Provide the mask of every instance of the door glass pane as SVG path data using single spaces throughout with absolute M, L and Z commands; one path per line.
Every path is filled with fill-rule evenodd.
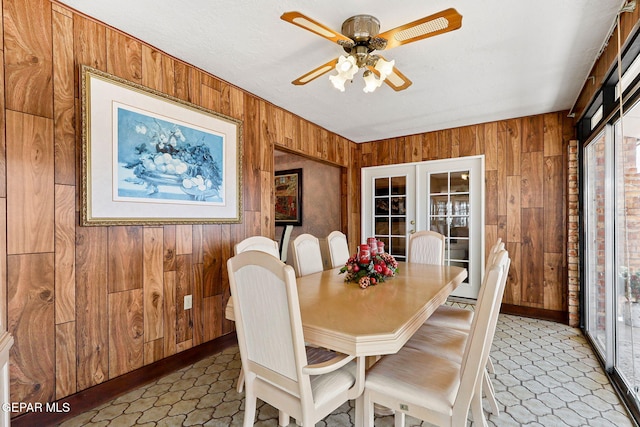
M 458 172 L 451 172 L 451 192 L 454 193 L 458 192 L 462 192 L 469 193 L 469 171 L 462 171 Z
M 606 325 L 605 308 L 606 304 L 605 265 L 605 138 L 603 133 L 600 138 L 591 143 L 586 150 L 586 184 L 587 224 L 586 228 L 587 282 L 587 301 L 588 308 L 587 329 L 592 337 L 597 348 L 604 354 L 606 342 Z
M 430 175 L 430 194 L 444 193 L 448 193 L 448 173 L 436 173 Z
M 393 255 L 400 261 L 405 260 L 405 244 L 407 229 L 407 176 L 395 176 L 393 177 L 381 177 L 374 180 L 375 191 L 374 202 L 374 236 L 385 243 L 386 250 Z
M 384 196 L 389 195 L 389 178 L 385 177 L 386 178 L 381 178 L 375 179 L 374 183 L 375 191 L 375 196 Z
M 616 186 L 615 220 L 616 250 L 616 286 L 615 297 L 617 313 L 616 322 L 615 365 L 637 399 L 637 390 L 640 383 L 640 362 L 635 355 L 640 353 L 640 182 L 640 138 L 639 119 L 640 106 L 636 105 L 624 115 L 625 135 L 621 139 L 620 124 L 616 126 L 615 182 Z

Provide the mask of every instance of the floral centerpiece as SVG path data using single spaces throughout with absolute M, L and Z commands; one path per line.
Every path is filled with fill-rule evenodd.
M 394 276 L 398 267 L 398 263 L 393 256 L 383 251 L 383 244 L 374 240 L 375 250 L 373 245 L 361 245 L 359 253 L 349 258 L 345 265 L 340 269 L 339 274 L 346 273 L 345 278 L 345 282 L 357 282 L 360 288 L 364 289 L 371 285 L 375 285 L 386 280 L 386 279 Z M 369 239 L 370 244 L 372 239 Z

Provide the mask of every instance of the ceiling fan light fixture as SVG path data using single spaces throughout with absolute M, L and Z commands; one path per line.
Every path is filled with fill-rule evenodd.
M 365 86 L 362 90 L 366 93 L 370 93 L 382 85 L 383 79 L 377 78 L 373 72 L 369 70 L 366 70 L 363 76 L 363 79 L 365 83 Z
M 347 79 L 344 75 L 340 74 L 336 75 L 330 75 L 329 78 L 334 87 L 340 91 L 343 92 L 345 91 L 345 86 L 344 86 Z
M 357 63 L 356 65 L 356 60 L 352 55 L 346 56 L 340 56 L 336 65 L 336 70 L 340 75 L 344 75 L 346 79 L 352 79 L 355 74 L 358 70 Z
M 382 58 L 378 58 L 374 68 L 380 73 L 380 78 L 383 80 L 388 76 L 393 73 L 393 69 L 395 65 L 395 60 L 387 61 Z

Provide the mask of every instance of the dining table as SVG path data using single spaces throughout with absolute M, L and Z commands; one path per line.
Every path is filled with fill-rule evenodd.
M 398 352 L 424 322 L 467 277 L 467 269 L 457 266 L 439 265 L 399 262 L 395 276 L 362 290 L 357 283 L 345 282 L 343 274 L 339 274 L 340 267 L 296 278 L 305 343 L 355 356 L 379 356 Z M 227 319 L 234 320 L 232 296 L 226 306 L 225 315 Z

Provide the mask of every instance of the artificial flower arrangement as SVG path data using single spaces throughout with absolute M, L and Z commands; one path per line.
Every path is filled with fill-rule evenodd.
M 384 252 L 384 242 L 378 242 L 373 238 L 369 238 L 367 245 L 360 245 L 358 254 L 350 257 L 344 266 L 340 269 L 339 274 L 346 273 L 345 278 L 345 282 L 357 282 L 360 288 L 364 289 L 370 286 L 384 281 L 388 278 L 394 276 L 398 267 L 398 263 L 392 255 Z

